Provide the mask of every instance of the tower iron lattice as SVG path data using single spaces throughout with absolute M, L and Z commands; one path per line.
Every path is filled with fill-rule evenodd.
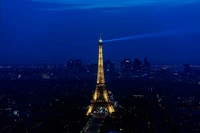
M 99 47 L 98 58 L 98 66 L 97 81 L 96 88 L 92 98 L 91 103 L 88 110 L 86 115 L 88 115 L 95 110 L 100 107 L 102 107 L 106 108 L 109 113 L 112 114 L 114 111 L 114 107 L 112 106 L 108 96 L 108 93 L 106 89 L 104 74 L 103 56 L 103 47 L 102 49 L 103 42 L 101 37 L 101 33 L 100 35 L 100 38 L 98 42 Z

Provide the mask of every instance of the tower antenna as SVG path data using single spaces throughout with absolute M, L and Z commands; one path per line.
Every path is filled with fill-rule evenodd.
M 102 37 L 102 33 L 100 33 L 100 36 L 99 43 L 102 43 L 103 42 Z

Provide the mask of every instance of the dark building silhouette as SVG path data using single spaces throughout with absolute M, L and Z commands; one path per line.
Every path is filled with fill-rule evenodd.
M 122 62 L 121 60 L 121 76 L 124 78 L 130 78 L 131 77 L 132 67 L 132 63 L 130 59 L 129 58 L 125 58 Z
M 145 57 L 144 60 L 144 62 L 142 70 L 145 72 L 149 72 L 150 70 L 150 64 L 147 60 L 147 57 Z
M 133 65 L 133 69 L 136 70 L 141 70 L 142 66 L 142 65 L 141 61 L 136 58 L 135 59 Z
M 147 57 L 145 57 L 144 60 L 144 67 L 146 68 L 150 68 L 150 64 L 147 60 Z
M 125 58 L 122 62 L 121 60 L 120 66 L 121 64 L 121 71 L 130 71 L 132 67 L 132 63 L 130 59 L 129 58 Z
M 105 60 L 107 61 L 104 61 L 104 71 L 107 73 L 113 73 L 114 71 L 114 63 L 109 60 Z

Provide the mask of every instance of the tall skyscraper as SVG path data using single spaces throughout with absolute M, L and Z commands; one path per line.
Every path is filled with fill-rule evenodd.
M 133 63 L 133 69 L 136 70 L 141 70 L 142 68 L 142 63 L 140 61 L 140 59 L 139 61 L 136 57 Z
M 145 57 L 144 60 L 144 66 L 145 68 L 149 68 L 150 67 L 150 63 L 147 61 L 147 57 Z
M 132 63 L 130 59 L 129 58 L 125 58 L 122 62 L 121 60 L 120 66 L 121 64 L 121 71 L 126 71 L 130 72 L 130 71 L 132 67 Z

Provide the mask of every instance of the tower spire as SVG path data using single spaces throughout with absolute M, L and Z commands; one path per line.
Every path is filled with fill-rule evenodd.
M 98 61 L 98 71 L 97 80 L 97 84 L 105 84 L 104 73 L 103 58 L 103 51 L 102 44 L 103 42 L 101 37 L 101 33 L 100 32 L 99 46 Z
M 102 37 L 102 33 L 100 33 L 100 36 L 99 43 L 102 43 L 103 42 Z

